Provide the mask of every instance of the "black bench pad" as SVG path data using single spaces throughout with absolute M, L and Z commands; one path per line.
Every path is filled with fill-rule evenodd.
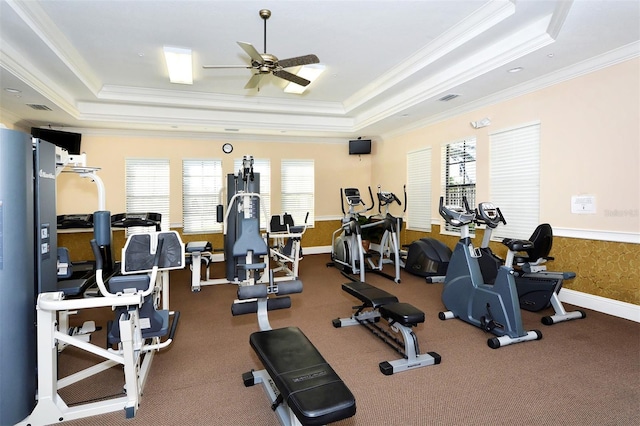
M 348 388 L 299 328 L 295 327 L 256 332 L 250 335 L 250 343 L 288 405 L 303 425 L 323 425 L 353 416 L 356 411 L 355 398 Z
M 407 303 L 399 302 L 381 305 L 379 311 L 382 316 L 386 318 L 390 318 L 405 326 L 414 326 L 425 321 L 425 317 L 424 312 Z
M 342 285 L 342 289 L 348 293 L 362 301 L 366 307 L 370 307 L 377 309 L 379 306 L 391 303 L 398 302 L 397 297 L 383 290 L 373 286 L 365 282 L 358 281 L 356 282 L 350 282 Z

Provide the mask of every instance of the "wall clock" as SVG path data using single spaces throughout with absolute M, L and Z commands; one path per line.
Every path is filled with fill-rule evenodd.
M 232 152 L 233 151 L 233 147 L 232 144 L 228 143 L 225 143 L 222 147 L 223 152 L 226 154 L 228 154 Z

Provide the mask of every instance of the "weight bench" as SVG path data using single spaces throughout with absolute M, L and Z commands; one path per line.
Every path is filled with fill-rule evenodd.
M 392 361 L 384 361 L 379 364 L 380 371 L 386 375 L 426 366 L 437 364 L 441 363 L 441 356 L 435 352 L 420 354 L 417 337 L 411 329 L 426 320 L 423 312 L 408 303 L 399 302 L 396 296 L 362 281 L 356 281 L 343 284 L 342 289 L 361 301 L 362 305 L 353 307 L 356 311 L 350 318 L 333 319 L 333 326 L 337 328 L 360 324 L 401 354 L 403 358 Z M 387 330 L 377 324 L 380 318 L 384 318 L 388 325 Z M 391 331 L 402 334 L 402 341 L 394 336 Z
M 322 425 L 354 416 L 356 411 L 355 398 L 349 389 L 300 329 L 296 327 L 271 329 L 268 320 L 268 310 L 287 308 L 291 305 L 289 296 L 280 296 L 302 291 L 302 282 L 297 280 L 275 284 L 270 273 L 270 283 L 238 287 L 238 298 L 240 302 L 231 306 L 233 315 L 257 312 L 261 331 L 252 333 L 249 340 L 251 345 L 264 367 L 264 370 L 247 372 L 242 375 L 244 385 L 248 387 L 261 382 L 272 403 L 271 407 L 277 414 L 282 425 Z

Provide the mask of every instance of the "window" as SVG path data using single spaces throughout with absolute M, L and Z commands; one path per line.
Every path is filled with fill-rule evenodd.
M 431 147 L 426 149 L 410 152 L 407 155 L 407 228 L 414 230 L 429 232 L 431 231 Z
M 492 236 L 501 239 L 505 237 L 526 239 L 530 237 L 534 229 L 539 223 L 539 191 L 540 187 L 539 180 L 540 154 L 539 150 L 540 124 L 537 123 L 490 134 L 490 187 L 491 201 L 495 206 L 499 207 L 507 222 L 506 226 L 501 224 L 493 232 Z
M 307 221 L 308 226 L 313 226 L 314 222 L 314 160 L 282 160 L 281 167 L 281 203 L 282 213 L 287 213 L 291 214 L 296 225 L 302 225 L 305 220 L 305 215 L 309 214 Z
M 442 192 L 445 205 L 455 205 L 464 207 L 463 198 L 466 197 L 468 204 L 471 209 L 475 209 L 476 179 L 476 139 L 472 138 L 444 145 L 442 149 L 442 180 L 443 188 Z M 456 233 L 460 232 L 456 228 L 446 223 L 443 230 Z M 472 224 L 469 229 L 473 229 Z
M 266 229 L 271 217 L 270 198 L 271 178 L 270 163 L 270 159 L 260 159 L 254 158 L 254 162 L 253 167 L 254 173 L 259 173 L 260 179 L 260 192 L 261 200 L 265 208 L 267 217 L 264 217 L 265 213 L 260 206 L 260 223 L 262 229 Z M 234 159 L 234 173 L 237 173 L 242 167 L 242 158 Z
M 150 212 L 162 214 L 161 225 L 162 230 L 169 230 L 170 226 L 170 220 L 169 216 L 170 208 L 170 185 L 169 181 L 170 167 L 169 159 L 125 159 L 126 213 L 145 213 Z
M 222 203 L 220 198 L 223 185 L 222 160 L 211 160 L 185 159 L 182 164 L 183 208 L 183 233 L 188 234 L 218 232 L 222 231 L 222 224 L 217 222 L 216 213 L 216 206 Z

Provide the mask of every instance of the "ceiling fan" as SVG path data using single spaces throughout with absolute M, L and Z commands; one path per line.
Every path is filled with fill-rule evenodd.
M 259 12 L 260 17 L 264 20 L 264 53 L 259 53 L 255 47 L 249 43 L 237 41 L 237 44 L 249 55 L 251 62 L 251 66 L 241 65 L 204 65 L 203 69 L 217 69 L 240 68 L 252 69 L 257 71 L 250 79 L 245 86 L 245 89 L 252 89 L 257 87 L 264 75 L 270 74 L 297 84 L 301 86 L 307 86 L 310 81 L 285 70 L 285 68 L 319 63 L 319 59 L 316 55 L 312 54 L 280 60 L 275 56 L 267 53 L 266 46 L 266 27 L 267 21 L 271 15 L 271 11 L 266 9 L 261 9 Z

